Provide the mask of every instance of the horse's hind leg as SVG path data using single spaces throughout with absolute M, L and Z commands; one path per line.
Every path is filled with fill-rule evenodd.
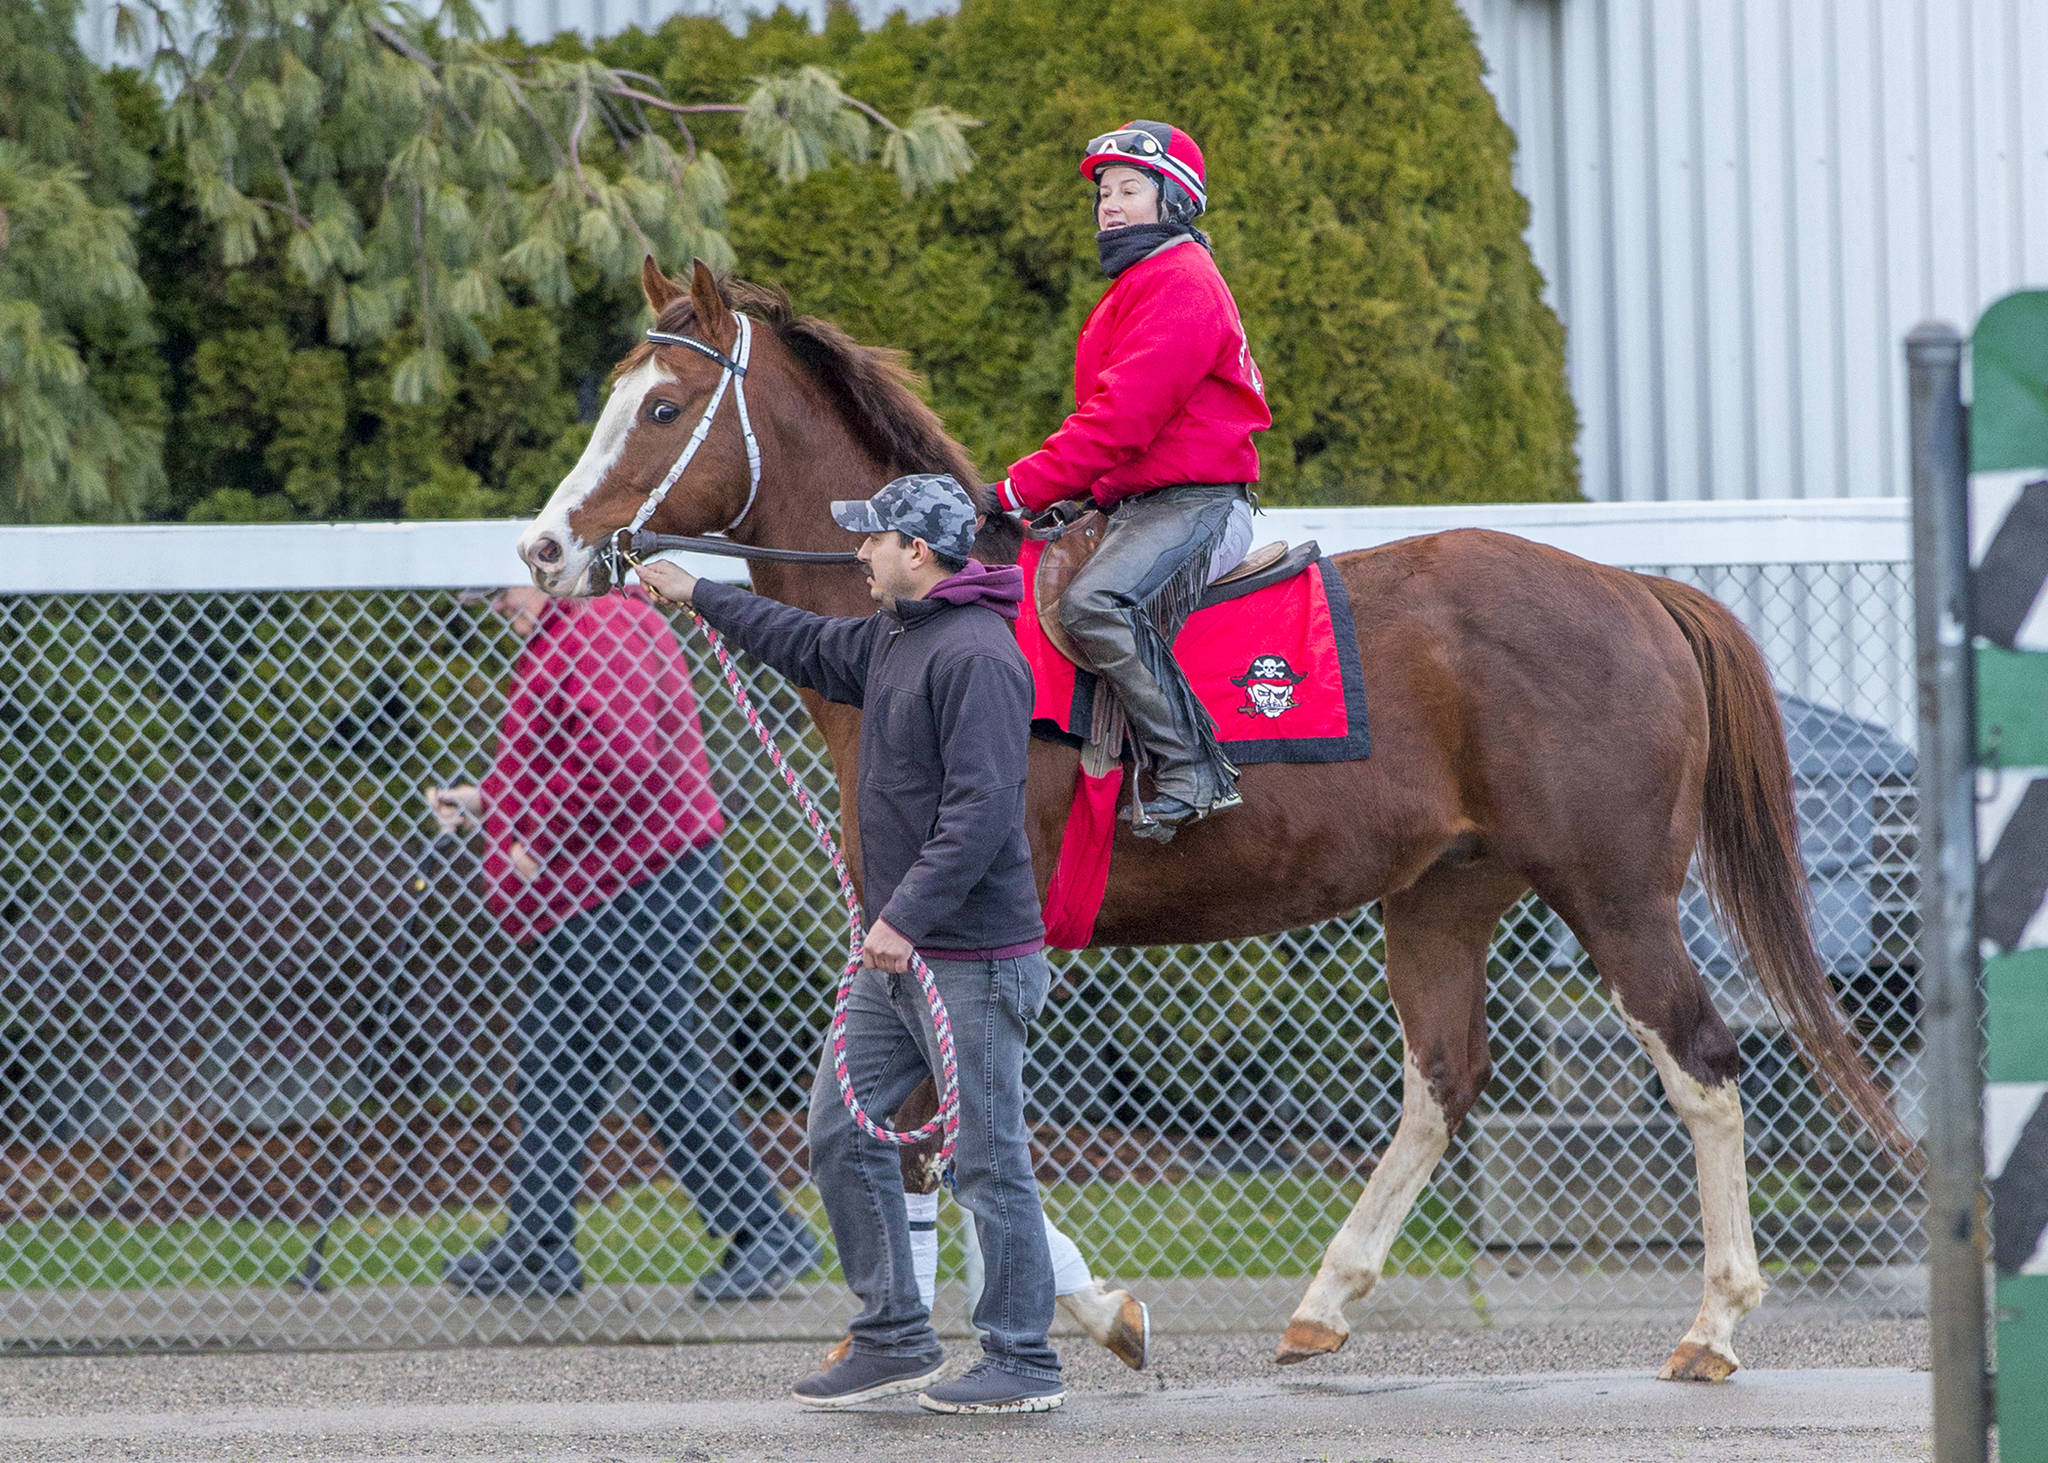
M 1673 904 L 1667 917 L 1576 930 L 1631 1029 L 1655 1065 L 1669 1100 L 1693 1137 L 1704 1241 L 1705 1295 L 1697 1320 L 1658 1374 L 1664 1380 L 1720 1381 L 1738 1368 L 1731 1342 L 1736 1321 L 1760 1302 L 1765 1287 L 1757 1260 L 1750 1217 L 1736 1042 L 1716 1010 L 1684 945 Z
M 1484 1014 L 1487 953 L 1500 917 L 1526 887 L 1520 877 L 1491 862 L 1458 867 L 1436 866 L 1411 888 L 1385 899 L 1387 981 L 1404 1036 L 1403 1101 L 1400 1123 L 1356 1204 L 1327 1250 L 1317 1275 L 1291 1319 L 1275 1356 L 1286 1365 L 1338 1350 L 1350 1334 L 1343 1308 L 1373 1290 L 1404 1221 L 1491 1070 Z

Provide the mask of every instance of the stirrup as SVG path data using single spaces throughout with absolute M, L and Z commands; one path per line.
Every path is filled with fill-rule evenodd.
M 1132 800 L 1132 829 L 1135 836 L 1164 844 L 1170 841 L 1180 828 L 1209 816 L 1241 806 L 1242 796 L 1233 785 L 1203 809 L 1171 794 L 1155 797 L 1149 809 L 1133 787 Z
M 1203 816 L 1201 810 L 1171 794 L 1155 799 L 1150 809 L 1133 792 L 1131 828 L 1134 836 L 1162 844 L 1169 843 L 1179 829 Z

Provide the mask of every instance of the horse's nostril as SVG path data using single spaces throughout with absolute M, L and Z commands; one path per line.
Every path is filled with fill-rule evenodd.
M 559 564 L 564 554 L 559 542 L 551 537 L 542 537 L 534 547 L 533 556 L 540 563 L 550 565 Z

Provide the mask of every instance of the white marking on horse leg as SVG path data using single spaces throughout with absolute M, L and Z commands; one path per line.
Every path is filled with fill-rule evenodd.
M 1144 1370 L 1148 1360 L 1150 1328 L 1148 1310 L 1125 1289 L 1107 1290 L 1099 1280 L 1091 1279 L 1083 1288 L 1058 1294 L 1058 1304 L 1076 1321 L 1094 1344 L 1108 1351 L 1133 1370 Z
M 1118 1315 L 1122 1300 L 1114 1297 L 1097 1281 L 1091 1279 L 1086 1285 L 1074 1290 L 1058 1292 L 1057 1300 L 1096 1345 L 1103 1345 Z
M 1370 1177 L 1363 1194 L 1329 1246 L 1316 1277 L 1290 1320 L 1289 1335 L 1323 1333 L 1341 1343 L 1349 1329 L 1343 1313 L 1346 1304 L 1369 1293 L 1380 1279 L 1391 1247 L 1422 1188 L 1426 1185 L 1449 1144 L 1449 1133 L 1444 1110 L 1411 1056 L 1403 1058 L 1404 1088 L 1402 1114 L 1393 1138 Z
M 1091 1269 L 1075 1242 L 1054 1224 L 1047 1214 L 1043 1219 L 1043 1228 L 1052 1262 L 1055 1294 L 1064 1295 L 1083 1290 L 1094 1284 Z
M 588 500 L 623 452 L 647 392 L 660 380 L 670 379 L 667 371 L 652 358 L 617 380 L 583 452 L 519 540 L 518 551 L 523 561 L 531 563 L 528 552 L 542 534 L 552 531 L 565 549 L 564 559 L 555 571 L 557 578 L 551 582 L 573 587 L 586 569 L 594 546 L 581 543 L 568 526 L 571 515 Z
M 1765 1287 L 1757 1260 L 1749 1208 L 1742 1113 L 1738 1085 L 1734 1080 L 1707 1087 L 1684 1070 L 1655 1031 L 1624 1013 L 1622 1017 L 1654 1063 L 1671 1104 L 1686 1125 L 1694 1143 L 1704 1243 L 1704 1300 L 1696 1321 L 1660 1374 L 1666 1378 L 1721 1380 L 1738 1367 L 1731 1341 L 1736 1321 L 1760 1303 Z

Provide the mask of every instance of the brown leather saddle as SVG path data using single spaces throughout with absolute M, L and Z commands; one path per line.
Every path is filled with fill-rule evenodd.
M 1039 622 L 1048 640 L 1069 660 L 1087 669 L 1058 620 L 1059 601 L 1073 580 L 1101 546 L 1108 521 L 1102 511 L 1091 509 L 1056 522 L 1054 528 L 1034 529 L 1034 536 L 1046 538 L 1049 544 L 1036 569 L 1032 588 Z M 1253 550 L 1233 569 L 1209 585 L 1197 610 L 1240 597 L 1298 575 L 1320 557 L 1319 545 L 1313 540 L 1297 545 L 1274 541 Z

